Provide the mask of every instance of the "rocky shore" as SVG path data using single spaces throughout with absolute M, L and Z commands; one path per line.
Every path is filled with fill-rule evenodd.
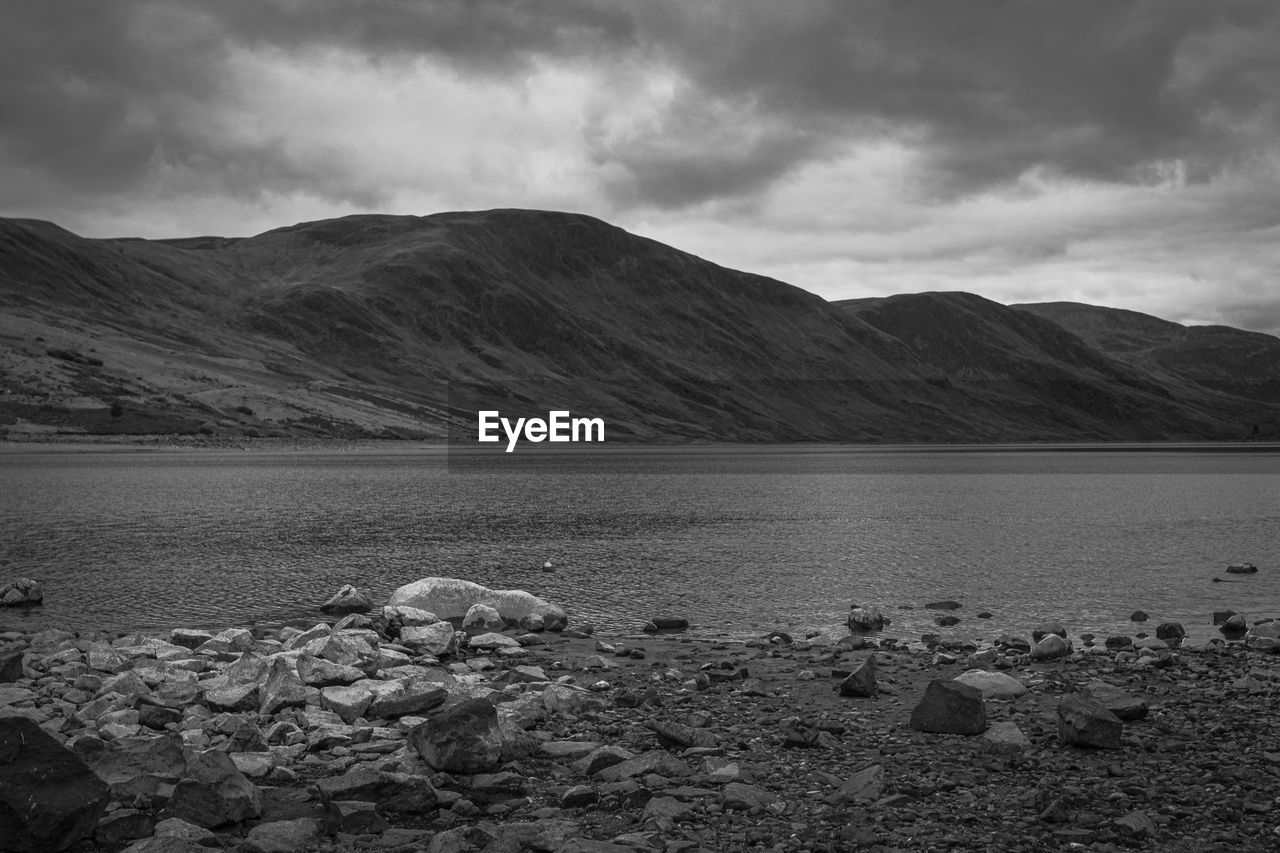
M 350 589 L 329 602 L 331 609 L 361 611 L 311 624 L 211 632 L 178 629 L 165 636 L 79 634 L 58 630 L 0 634 L 0 851 L 127 850 L 133 853 L 332 851 L 606 851 L 1065 850 L 1235 851 L 1280 849 L 1280 738 L 1273 712 L 1280 686 L 1274 624 L 1254 624 L 1241 639 L 1185 648 L 1171 628 L 1166 639 L 1088 641 L 1048 625 L 1040 637 L 1004 637 L 990 649 L 857 634 L 771 635 L 742 645 L 690 639 L 677 632 L 604 639 L 531 596 L 494 598 L 462 612 L 435 613 L 401 599 L 376 609 Z

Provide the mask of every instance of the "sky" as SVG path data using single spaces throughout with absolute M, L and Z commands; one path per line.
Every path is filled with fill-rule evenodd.
M 246 236 L 297 222 L 365 212 L 415 214 L 511 207 L 583 212 L 729 267 L 769 275 L 832 299 L 960 289 L 1005 303 L 1069 300 L 1137 310 L 1184 323 L 1220 323 L 1280 335 L 1280 2 L 1253 0 L 313 0 L 5 0 L 0 39 L 0 215 L 51 220 L 86 237 Z

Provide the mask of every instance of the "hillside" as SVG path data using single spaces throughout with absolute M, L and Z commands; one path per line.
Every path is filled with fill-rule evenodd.
M 1014 305 L 1009 307 L 1052 321 L 1081 338 L 1098 351 L 1167 382 L 1186 384 L 1248 400 L 1280 401 L 1280 337 L 1221 326 L 1186 326 L 1132 311 L 1065 302 Z
M 589 217 L 566 213 L 498 210 L 417 217 L 366 215 L 294 225 L 243 239 L 103 240 L 81 238 L 49 223 L 0 219 L 0 425 L 14 435 L 62 432 L 425 438 L 472 436 L 478 407 L 522 416 L 556 407 L 605 418 L 613 440 L 874 441 L 1150 440 L 1240 437 L 1245 415 L 1261 411 L 1236 394 L 1176 399 L 1167 385 L 1181 380 L 1119 357 L 1060 324 L 965 294 L 928 294 L 835 305 L 783 282 L 728 269 Z M 1261 410 L 1277 423 L 1275 406 Z

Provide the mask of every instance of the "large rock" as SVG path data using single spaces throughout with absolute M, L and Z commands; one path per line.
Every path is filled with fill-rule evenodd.
M 1182 624 L 1178 622 L 1165 622 L 1157 626 L 1156 631 L 1156 638 L 1165 641 L 1168 645 L 1173 646 L 1179 645 L 1185 637 L 1186 633 Z
M 430 612 L 443 619 L 462 619 L 473 605 L 482 604 L 495 608 L 506 623 L 524 626 L 539 620 L 545 630 L 561 631 L 567 624 L 567 615 L 563 609 L 523 590 L 494 590 L 472 582 L 452 578 L 428 577 L 403 586 L 393 592 L 389 600 L 389 606 L 407 606 Z
M 299 818 L 292 820 L 275 821 L 261 824 L 250 830 L 240 849 L 245 853 L 294 853 L 315 848 L 320 840 L 320 822 L 312 818 Z
M 53 853 L 91 836 L 109 800 L 109 788 L 83 761 L 33 722 L 23 717 L 0 718 L 0 849 L 17 853 Z
M 1075 745 L 1097 748 L 1117 749 L 1121 747 L 1122 721 L 1104 706 L 1077 694 L 1070 694 L 1063 699 L 1057 710 L 1059 721 L 1059 737 L 1061 745 Z
M 921 700 L 912 711 L 910 723 L 913 728 L 926 732 L 974 735 L 982 733 L 987 727 L 985 708 L 981 692 L 977 688 L 951 680 L 935 680 L 930 682 Z
M 241 773 L 228 754 L 220 750 L 212 749 L 187 754 L 186 774 L 175 787 L 166 810 L 166 817 L 176 817 L 196 825 L 210 829 L 260 816 L 262 808 L 261 796 L 256 786 Z
M 467 773 L 487 772 L 497 766 L 501 759 L 503 742 L 495 706 L 488 699 L 479 698 L 466 701 L 445 709 L 429 718 L 410 732 L 409 742 L 428 765 L 439 771 Z
M 343 586 L 329 599 L 320 607 L 321 611 L 327 613 L 335 615 L 344 615 L 352 613 L 364 613 L 372 610 L 373 606 L 369 596 L 352 585 L 348 584 Z

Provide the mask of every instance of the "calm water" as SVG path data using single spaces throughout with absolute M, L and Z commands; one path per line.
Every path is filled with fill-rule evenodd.
M 1170 449 L 1150 450 L 748 448 L 615 449 L 570 457 L 517 454 L 462 463 L 433 448 L 363 448 L 353 451 L 91 451 L 9 447 L 0 452 L 0 581 L 28 575 L 45 583 L 47 604 L 29 612 L 0 607 L 0 629 L 58 625 L 119 630 L 240 624 L 308 615 L 343 582 L 371 588 L 378 597 L 420 576 L 443 575 L 535 591 L 610 632 L 631 632 L 651 615 L 687 615 L 700 632 L 747 638 L 778 627 L 840 623 L 852 602 L 876 604 L 895 620 L 890 633 L 910 637 L 932 628 L 930 611 L 907 609 L 941 597 L 961 600 L 963 624 L 942 634 L 989 638 L 1004 630 L 1025 631 L 1044 618 L 1060 619 L 1075 632 L 1133 631 L 1127 616 L 1135 608 L 1184 623 L 1194 638 L 1211 636 L 1210 612 L 1231 607 L 1252 616 L 1280 616 L 1280 450 Z M 1257 563 L 1260 574 L 1213 584 L 1228 562 Z M 985 608 L 995 619 L 973 618 Z

